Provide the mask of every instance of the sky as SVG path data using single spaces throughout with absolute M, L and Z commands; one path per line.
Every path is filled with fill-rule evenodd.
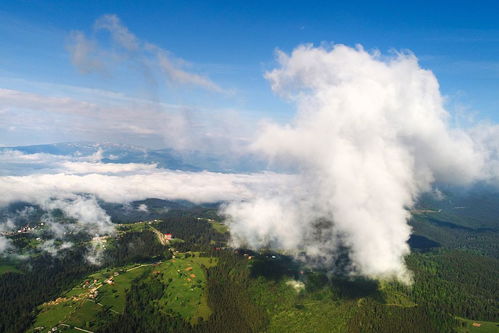
M 332 1 L 166 1 L 127 2 L 119 1 L 1 1 L 0 6 L 0 89 L 6 89 L 0 97 L 0 144 L 6 146 L 67 141 L 117 141 L 155 147 L 171 146 L 190 149 L 199 142 L 179 143 L 164 133 L 180 126 L 187 132 L 232 132 L 225 126 L 213 130 L 213 123 L 236 123 L 242 140 L 249 137 L 263 118 L 285 123 L 295 115 L 295 107 L 272 92 L 264 74 L 277 66 L 276 50 L 289 52 L 301 44 L 325 45 L 344 44 L 350 46 L 361 45 L 370 52 L 377 50 L 385 55 L 408 51 L 413 52 L 419 60 L 421 67 L 432 71 L 438 79 L 447 108 L 459 126 L 467 126 L 469 120 L 499 122 L 497 107 L 499 100 L 499 4 L 493 1 L 444 1 L 434 2 L 350 1 L 341 3 Z M 55 117 L 50 106 L 39 106 L 40 99 L 48 97 L 90 103 L 101 113 L 127 114 L 127 124 L 113 130 L 106 124 L 118 122 L 117 115 L 106 120 L 93 116 L 71 116 L 60 110 Z M 140 50 L 128 50 L 112 39 L 110 30 L 97 24 L 106 15 L 112 15 L 141 43 Z M 167 54 L 169 65 L 207 81 L 203 85 L 166 71 L 167 80 L 160 73 L 160 65 L 151 63 L 158 54 L 146 49 L 148 43 Z M 161 118 L 157 122 L 170 122 L 171 126 L 157 128 L 156 124 L 140 124 L 144 117 L 154 118 L 143 109 L 159 108 L 145 101 L 184 111 L 174 120 Z M 77 36 L 83 36 L 83 47 L 90 47 L 94 53 L 84 64 L 75 62 L 74 55 Z M 89 130 L 96 123 L 104 124 L 93 131 Z M 129 135 L 130 123 L 134 125 L 132 132 L 139 135 Z M 89 69 L 89 61 L 97 65 Z M 80 128 L 69 124 L 80 123 Z

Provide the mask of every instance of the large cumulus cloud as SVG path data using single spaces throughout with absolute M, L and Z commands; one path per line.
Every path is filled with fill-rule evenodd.
M 264 125 L 262 134 L 251 146 L 278 165 L 295 168 L 298 176 L 285 192 L 277 193 L 262 193 L 258 199 L 233 203 L 226 208 L 225 213 L 230 221 L 234 242 L 258 247 L 272 245 L 294 252 L 301 251 L 324 260 L 334 260 L 340 246 L 348 248 L 353 272 L 377 278 L 396 278 L 409 282 L 410 277 L 404 264 L 404 256 L 410 252 L 407 243 L 411 230 L 407 222 L 410 215 L 409 210 L 422 192 L 430 191 L 435 181 L 464 185 L 490 177 L 498 171 L 491 167 L 494 153 L 490 150 L 491 135 L 481 130 L 480 139 L 469 131 L 450 127 L 450 114 L 444 108 L 437 80 L 431 71 L 421 68 L 415 56 L 409 53 L 400 53 L 389 56 L 367 52 L 360 46 L 355 48 L 339 45 L 330 48 L 305 45 L 295 49 L 290 55 L 278 51 L 279 67 L 265 74 L 274 92 L 296 105 L 297 113 L 293 122 L 285 125 L 270 123 Z M 322 228 L 321 235 L 317 235 L 319 221 L 329 221 Z M 487 126 L 488 131 L 498 131 Z

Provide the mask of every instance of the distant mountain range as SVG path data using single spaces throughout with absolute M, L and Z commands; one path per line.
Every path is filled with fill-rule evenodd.
M 155 163 L 160 167 L 174 170 L 191 171 L 200 171 L 204 170 L 216 172 L 253 172 L 265 169 L 266 165 L 262 160 L 251 155 L 233 156 L 210 154 L 198 151 L 179 152 L 169 148 L 152 150 L 142 147 L 130 145 L 110 143 L 74 142 L 68 143 L 44 144 L 39 145 L 4 147 L 0 147 L 0 152 L 9 150 L 13 150 L 28 154 L 44 153 L 59 156 L 63 156 L 82 157 L 95 155 L 102 163 Z

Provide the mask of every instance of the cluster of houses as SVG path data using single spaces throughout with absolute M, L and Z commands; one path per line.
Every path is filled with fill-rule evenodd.
M 96 299 L 98 295 L 98 291 L 97 288 L 95 288 L 91 290 L 88 296 L 91 299 Z
M 95 242 L 105 242 L 103 243 L 107 242 L 107 239 L 111 237 L 108 235 L 104 235 L 106 236 L 96 236 L 92 238 L 92 241 Z
M 90 289 L 89 298 L 94 299 L 98 296 L 98 289 L 101 285 L 97 279 L 92 280 L 94 281 L 87 280 L 84 282 L 82 287 L 85 289 Z M 104 280 L 104 284 L 112 285 L 116 282 L 114 282 L 114 278 L 119 275 L 119 272 L 114 272 L 110 277 Z
M 0 233 L 0 235 L 5 236 L 10 236 L 21 233 L 27 233 L 35 231 L 37 228 L 37 226 L 29 227 L 31 226 L 27 225 L 23 227 L 22 227 L 15 231 L 5 231 Z M 45 223 L 40 223 L 41 226 L 45 225 L 43 224 Z
M 88 296 L 90 299 L 94 299 L 97 298 L 98 294 L 98 288 L 101 286 L 97 286 L 97 285 L 99 281 L 96 279 L 95 279 L 91 282 L 90 280 L 86 280 L 83 285 L 82 288 L 87 289 L 87 288 L 90 289 Z
M 103 282 L 110 285 L 112 285 L 114 284 L 114 277 L 118 276 L 119 274 L 119 272 L 114 272 L 112 276 L 111 276 Z
M 192 273 L 193 269 L 192 267 L 188 267 L 183 270 L 177 269 L 178 277 L 183 278 L 185 278 L 188 282 L 192 282 L 193 279 L 197 277 L 196 276 L 193 272 Z M 191 291 L 193 291 L 195 286 L 191 286 Z
M 16 231 L 19 233 L 25 233 L 33 231 L 36 229 L 36 226 L 33 227 L 25 226 Z
M 175 259 L 178 255 L 180 253 L 179 251 L 174 249 L 175 248 L 169 248 L 169 249 L 172 253 L 172 258 Z
M 155 219 L 153 220 L 145 222 L 147 221 L 140 221 L 137 223 L 145 223 L 149 224 L 161 222 L 161 220 L 157 219 Z
M 97 285 L 99 281 L 95 278 L 92 283 L 88 280 L 84 281 L 83 288 L 89 288 L 90 290 L 88 297 L 91 299 L 96 299 L 98 295 L 98 289 L 103 285 Z M 114 272 L 110 277 L 104 280 L 104 283 L 110 285 L 114 285 L 114 277 L 119 275 L 119 273 L 118 272 Z

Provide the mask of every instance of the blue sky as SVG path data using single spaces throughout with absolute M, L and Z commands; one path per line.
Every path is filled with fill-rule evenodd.
M 294 112 L 293 107 L 275 96 L 263 76 L 266 71 L 275 67 L 275 49 L 289 52 L 301 43 L 342 43 L 352 46 L 359 43 L 369 50 L 379 49 L 383 54 L 395 50 L 411 50 L 419 59 L 422 67 L 432 70 L 440 82 L 442 93 L 448 97 L 448 111 L 465 110 L 474 114 L 477 119 L 499 122 L 499 19 L 499 3 L 492 1 L 441 1 L 435 2 L 353 1 L 338 3 L 331 1 L 142 1 L 138 2 L 112 1 L 1 1 L 0 6 L 0 88 L 47 96 L 64 97 L 96 101 L 105 98 L 77 88 L 115 92 L 128 97 L 146 99 L 177 106 L 186 105 L 194 109 L 215 110 L 237 110 L 247 119 L 271 118 L 283 122 L 289 120 Z M 126 28 L 143 42 L 154 44 L 181 62 L 186 61 L 185 70 L 206 77 L 224 90 L 222 94 L 197 88 L 147 82 L 133 64 L 125 62 L 111 73 L 82 73 L 72 64 L 68 46 L 71 42 L 71 32 L 78 31 L 110 52 L 114 49 L 105 33 L 94 28 L 94 21 L 106 14 L 115 14 Z M 0 135 L 0 144 L 9 145 L 68 140 L 68 134 L 42 129 L 35 131 L 8 124 L 0 124 L 11 129 Z M 73 139 L 91 139 L 82 134 Z

